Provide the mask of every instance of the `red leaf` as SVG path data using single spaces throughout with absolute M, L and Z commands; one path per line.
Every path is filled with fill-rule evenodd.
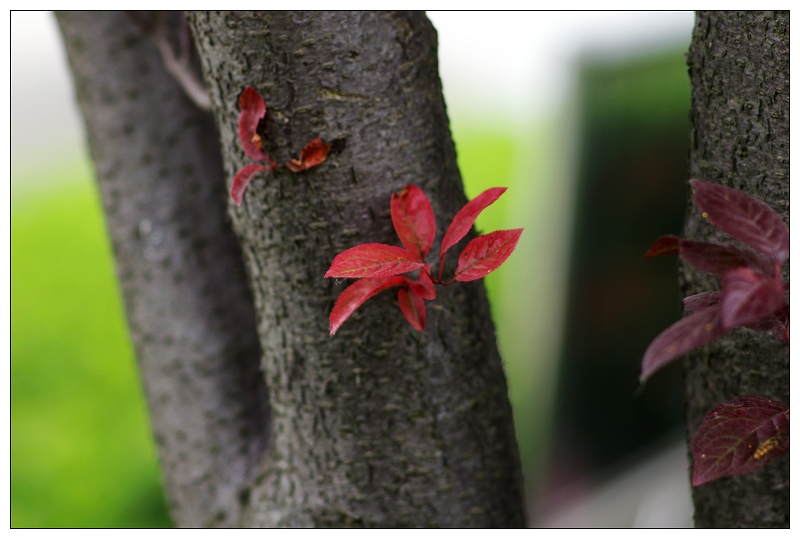
M 407 321 L 416 329 L 420 331 L 424 330 L 426 322 L 426 309 L 423 298 L 413 289 L 404 287 L 398 291 L 398 299 L 400 308 Z
M 334 259 L 330 268 L 323 277 L 345 278 L 384 277 L 400 274 L 415 270 L 423 266 L 424 262 L 419 261 L 414 254 L 403 248 L 377 243 L 369 243 L 356 246 L 339 253 Z
M 432 300 L 436 298 L 436 294 L 433 281 L 430 275 L 430 266 L 426 264 L 420 271 L 419 278 L 418 280 L 414 280 L 408 277 L 404 277 L 407 285 L 412 288 L 425 300 Z
M 680 240 L 680 256 L 694 267 L 705 272 L 720 275 L 732 269 L 744 267 L 749 267 L 757 270 L 763 274 L 768 275 L 772 273 L 773 265 L 772 261 L 760 254 L 752 251 L 746 251 L 734 246 L 688 240 Z
M 483 210 L 494 202 L 508 189 L 503 187 L 501 188 L 491 188 L 485 191 L 469 202 L 455 215 L 443 238 L 441 247 L 440 258 L 444 259 L 445 252 L 459 241 L 469 232 L 478 216 Z
M 262 149 L 262 138 L 257 132 L 259 122 L 266 116 L 266 105 L 262 98 L 256 90 L 249 86 L 244 90 L 239 97 L 239 105 L 240 113 L 238 129 L 239 137 L 246 153 L 251 158 L 257 160 L 264 160 L 269 159 Z
M 420 260 L 424 259 L 430 250 L 435 237 L 436 227 L 435 219 L 432 207 L 427 197 L 421 189 L 409 183 L 399 194 L 393 193 L 390 206 L 392 219 L 395 229 L 401 241 L 406 248 L 417 255 Z
M 645 258 L 649 258 L 666 254 L 678 254 L 681 240 L 677 237 L 672 235 L 666 235 L 659 238 L 655 242 L 644 255 Z
M 497 231 L 477 237 L 469 242 L 460 255 L 457 268 L 454 277 L 455 281 L 470 281 L 482 278 L 499 267 L 510 255 L 514 251 L 523 229 L 513 229 Z
M 645 352 L 642 362 L 641 381 L 649 378 L 654 372 L 675 359 L 689 351 L 709 343 L 725 333 L 719 322 L 720 305 L 713 305 L 704 309 L 696 311 L 680 320 L 665 330 L 654 339 Z
M 242 201 L 244 191 L 250 182 L 253 176 L 258 172 L 263 170 L 270 171 L 271 169 L 267 166 L 256 163 L 245 166 L 237 173 L 233 180 L 230 195 L 236 205 L 240 205 Z
M 788 305 L 784 305 L 777 313 L 769 317 L 747 325 L 745 327 L 758 330 L 772 332 L 778 340 L 789 346 L 789 332 L 788 309 Z
M 783 283 L 779 276 L 769 279 L 755 272 L 749 268 L 738 268 L 724 273 L 722 280 L 721 319 L 722 326 L 727 329 L 753 323 L 768 317 L 780 309 L 785 304 L 785 297 Z
M 339 328 L 356 309 L 368 299 L 381 291 L 391 287 L 402 285 L 404 281 L 402 277 L 397 276 L 371 279 L 360 279 L 345 289 L 339 296 L 330 314 L 330 336 L 334 335 Z
M 782 263 L 789 257 L 789 229 L 778 214 L 764 202 L 739 191 L 719 185 L 697 180 L 691 180 L 694 190 L 694 201 L 705 217 L 720 230 L 756 250 Z
M 692 481 L 694 487 L 722 477 L 747 473 L 758 469 L 777 456 L 789 452 L 789 410 L 784 404 L 761 397 L 745 396 L 724 404 L 720 404 L 713 408 L 702 422 L 692 440 L 692 450 L 694 458 L 694 467 Z
M 683 303 L 684 307 L 689 313 L 694 312 L 706 307 L 719 304 L 721 297 L 721 293 L 717 291 L 712 291 L 710 292 L 704 292 L 689 296 L 683 299 Z
M 684 240 L 672 235 L 659 237 L 644 256 L 648 258 L 668 254 L 678 254 L 694 267 L 705 272 L 720 275 L 724 272 L 734 268 L 748 266 L 767 274 L 771 273 L 773 262 L 761 254 L 729 245 L 689 240 Z
M 331 148 L 331 144 L 324 143 L 321 137 L 317 137 L 306 145 L 301 151 L 300 160 L 293 159 L 285 165 L 293 172 L 297 173 L 311 168 L 323 163 L 326 160 Z

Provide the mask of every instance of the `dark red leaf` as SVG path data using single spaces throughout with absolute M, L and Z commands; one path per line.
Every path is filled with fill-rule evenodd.
M 240 113 L 238 129 L 239 137 L 246 153 L 251 158 L 257 160 L 264 160 L 268 159 L 262 148 L 262 138 L 257 132 L 257 127 L 266 114 L 266 106 L 264 101 L 257 91 L 253 88 L 249 86 L 239 95 L 239 103 Z
M 236 205 L 240 205 L 242 201 L 244 191 L 255 174 L 260 171 L 270 171 L 271 169 L 267 166 L 255 163 L 244 166 L 233 179 L 230 195 Z
M 750 247 L 782 263 L 789 257 L 789 229 L 778 214 L 765 203 L 742 192 L 719 185 L 697 180 L 691 180 L 694 190 L 694 202 L 706 218 L 720 230 Z
M 334 335 L 339 328 L 356 309 L 368 299 L 381 291 L 395 286 L 399 286 L 403 284 L 403 278 L 398 276 L 386 277 L 370 279 L 360 279 L 345 289 L 339 296 L 330 314 L 330 336 Z
M 407 321 L 416 329 L 420 331 L 424 330 L 426 322 L 426 309 L 423 298 L 413 289 L 404 287 L 398 291 L 398 299 L 400 308 Z
M 734 246 L 688 240 L 680 240 L 680 256 L 690 264 L 699 270 L 721 276 L 729 270 L 742 267 L 750 267 L 766 275 L 771 275 L 774 266 L 770 259 L 756 252 L 741 249 Z
M 418 280 L 414 280 L 408 277 L 405 277 L 406 284 L 411 288 L 413 288 L 424 300 L 432 300 L 436 298 L 436 294 L 434 284 L 430 275 L 430 266 L 426 264 L 420 271 L 419 278 Z
M 777 339 L 787 345 L 789 345 L 789 332 L 788 305 L 784 305 L 777 313 L 769 317 L 747 325 L 745 327 L 758 330 L 772 332 Z
M 377 243 L 369 243 L 356 246 L 340 253 L 335 257 L 331 266 L 324 277 L 344 278 L 383 277 L 400 274 L 415 270 L 423 266 L 424 262 L 419 261 L 414 254 L 403 248 Z
M 644 354 L 640 379 L 644 380 L 648 378 L 657 370 L 687 352 L 709 343 L 725 333 L 719 322 L 720 305 L 713 305 L 695 312 L 685 317 L 668 328 L 654 339 Z
M 774 316 L 768 321 L 770 325 L 769 330 L 781 341 L 788 346 L 790 341 L 789 330 L 789 309 L 788 304 L 785 304 L 783 308 Z
M 649 258 L 666 254 L 678 254 L 681 240 L 677 237 L 672 235 L 666 235 L 659 238 L 655 242 L 644 255 L 645 258 Z
M 735 246 L 689 240 L 684 240 L 672 235 L 667 235 L 659 238 L 644 255 L 648 258 L 668 254 L 678 254 L 694 267 L 705 272 L 719 275 L 728 270 L 738 267 L 748 266 L 767 274 L 772 272 L 772 261 L 761 254 L 739 248 Z
M 331 144 L 326 144 L 319 136 L 306 145 L 302 150 L 299 160 L 293 159 L 285 165 L 293 172 L 297 173 L 311 168 L 323 163 L 326 160 L 331 148 Z
M 753 323 L 771 316 L 782 307 L 785 302 L 785 297 L 783 283 L 779 277 L 767 278 L 749 268 L 738 268 L 725 273 L 722 278 L 721 323 L 724 328 L 728 329 Z
M 704 292 L 689 296 L 683 299 L 683 303 L 684 307 L 689 313 L 697 311 L 706 307 L 719 304 L 721 297 L 721 293 L 717 291 L 712 291 L 710 292 Z
M 722 477 L 743 474 L 760 468 L 775 457 L 788 452 L 789 448 L 789 409 L 784 404 L 761 397 L 745 396 L 713 408 L 702 422 L 692 440 L 692 450 L 694 458 L 694 467 L 692 481 L 694 487 Z
M 455 215 L 443 238 L 440 254 L 440 258 L 444 259 L 445 252 L 459 241 L 469 232 L 478 216 L 483 210 L 499 198 L 508 188 L 491 188 L 485 191 L 469 202 Z
M 408 184 L 399 194 L 393 193 L 390 206 L 392 219 L 395 229 L 401 241 L 406 248 L 417 255 L 421 261 L 430 251 L 436 232 L 436 224 L 432 207 L 427 197 L 419 187 Z
M 470 281 L 482 278 L 499 267 L 510 255 L 514 251 L 523 229 L 513 229 L 492 232 L 475 238 L 468 243 L 460 255 L 457 268 L 454 277 L 455 281 Z

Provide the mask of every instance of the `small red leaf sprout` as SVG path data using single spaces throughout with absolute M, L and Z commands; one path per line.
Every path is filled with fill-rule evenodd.
M 687 315 L 655 338 L 644 354 L 640 379 L 644 381 L 660 368 L 686 353 L 711 342 L 730 330 L 739 327 L 771 331 L 788 346 L 789 307 L 787 297 L 788 284 L 781 278 L 781 266 L 789 257 L 789 229 L 777 213 L 763 202 L 733 189 L 698 180 L 692 180 L 695 205 L 706 219 L 721 231 L 742 243 L 744 247 L 686 240 L 671 236 L 660 237 L 647 252 L 646 257 L 676 253 L 695 268 L 721 277 L 721 290 L 697 293 L 683 300 Z M 789 446 L 789 409 L 784 404 L 761 397 L 745 396 L 713 408 L 703 420 L 692 440 L 694 463 L 692 485 L 697 486 L 721 477 L 742 474 L 759 469 L 774 457 L 787 453 Z
M 293 172 L 297 173 L 306 170 L 323 163 L 326 160 L 331 148 L 331 144 L 325 143 L 319 136 L 317 138 L 308 143 L 305 148 L 301 151 L 301 155 L 299 160 L 293 159 L 286 164 L 286 167 Z
M 230 195 L 236 205 L 240 205 L 246 188 L 254 176 L 261 171 L 271 172 L 277 169 L 278 165 L 267 155 L 264 148 L 265 142 L 264 129 L 266 122 L 266 105 L 260 94 L 253 88 L 249 86 L 240 94 L 238 102 L 240 111 L 238 127 L 238 136 L 244 150 L 248 157 L 254 160 L 267 162 L 266 164 L 252 163 L 247 165 L 238 171 L 233 180 Z M 323 163 L 327 158 L 331 145 L 323 142 L 321 138 L 317 137 L 306 145 L 301 152 L 300 160 L 293 159 L 285 164 L 286 168 L 295 173 L 304 171 Z
M 341 293 L 330 314 L 330 335 L 334 334 L 354 311 L 369 298 L 387 288 L 399 287 L 398 302 L 402 314 L 414 329 L 424 330 L 427 320 L 425 302 L 436 298 L 435 284 L 448 285 L 455 281 L 469 281 L 479 279 L 498 268 L 513 253 L 523 229 L 498 231 L 477 237 L 470 241 L 462 251 L 453 277 L 447 283 L 442 280 L 445 252 L 456 244 L 469 232 L 478 215 L 504 192 L 505 188 L 489 189 L 468 203 L 457 213 L 444 236 L 440 250 L 440 265 L 437 279 L 432 278 L 430 265 L 424 261 L 432 247 L 436 233 L 436 223 L 431 203 L 420 188 L 409 184 L 399 193 L 392 193 L 390 208 L 393 225 L 403 247 L 374 243 L 358 245 L 337 254 L 325 276 L 327 278 L 359 278 Z M 418 277 L 405 275 L 418 270 Z

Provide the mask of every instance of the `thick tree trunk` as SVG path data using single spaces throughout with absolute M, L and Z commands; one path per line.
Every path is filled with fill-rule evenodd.
M 105 205 L 132 334 L 147 394 L 174 519 L 183 526 L 523 526 L 522 481 L 506 385 L 483 285 L 479 282 L 444 287 L 429 308 L 427 329 L 420 333 L 408 327 L 389 291 L 369 300 L 332 338 L 328 336 L 328 314 L 344 284 L 322 278 L 336 253 L 356 244 L 373 241 L 397 244 L 388 211 L 391 193 L 412 182 L 422 187 L 434 203 L 440 240 L 446 224 L 465 201 L 438 78 L 435 30 L 421 13 L 263 13 L 235 12 L 190 14 L 219 131 L 218 139 L 209 115 L 194 108 L 166 72 L 154 46 L 124 14 L 59 14 Z M 283 170 L 255 177 L 239 208 L 228 204 L 235 237 L 224 220 L 226 179 L 248 161 L 236 137 L 238 94 L 250 84 L 266 97 L 269 122 L 266 150 L 279 162 L 287 161 L 315 136 L 344 140 L 344 148 L 319 167 L 297 175 Z
M 789 222 L 789 12 L 698 12 L 688 60 L 692 85 L 690 177 L 717 182 L 763 199 Z M 692 355 L 686 361 L 687 430 L 690 439 L 703 418 L 714 405 L 745 395 L 763 396 L 789 404 L 789 350 L 770 334 L 747 330 L 737 330 Z M 718 480 L 694 489 L 695 520 L 697 527 L 787 527 L 789 523 L 789 456 L 776 460 L 757 472 Z M 684 237 L 721 240 L 693 207 L 687 216 Z M 716 286 L 709 277 L 683 265 L 683 291 L 688 295 Z M 788 263 L 784 268 L 788 277 Z
M 245 524 L 261 526 L 522 526 L 523 520 L 520 470 L 506 384 L 482 282 L 442 289 L 430 310 L 425 332 L 416 332 L 404 321 L 391 292 L 372 298 L 332 338 L 328 334 L 328 316 L 336 298 L 346 285 L 322 278 L 336 253 L 366 241 L 398 244 L 388 211 L 391 193 L 411 182 L 423 188 L 432 199 L 441 238 L 446 223 L 465 202 L 439 81 L 436 32 L 422 13 L 354 12 L 190 13 L 220 134 L 227 177 L 248 161 L 237 138 L 237 96 L 249 84 L 266 97 L 269 123 L 266 150 L 275 161 L 287 162 L 312 138 L 344 139 L 344 149 L 315 169 L 296 175 L 284 169 L 254 178 L 240 207 L 230 206 L 234 228 L 242 244 L 257 308 L 264 370 L 273 410 L 274 437 L 262 475 L 255 480 Z
M 126 309 L 128 323 L 146 393 L 172 515 L 177 525 L 202 526 L 238 525 L 241 521 L 240 498 L 265 452 L 269 428 L 268 399 L 259 368 L 260 353 L 253 304 L 238 243 L 225 218 L 226 191 L 212 114 L 198 110 L 166 71 L 155 46 L 124 12 L 65 12 L 57 15 L 73 76 L 99 184 Z M 180 14 L 172 14 L 169 23 L 171 37 L 177 41 L 181 21 Z

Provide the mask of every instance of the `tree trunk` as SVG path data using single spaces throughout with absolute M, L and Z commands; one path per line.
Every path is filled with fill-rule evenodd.
M 198 110 L 166 71 L 154 45 L 124 12 L 64 12 L 57 15 L 66 49 L 98 179 L 125 304 L 128 324 L 146 394 L 172 516 L 177 525 L 220 526 L 241 524 L 240 497 L 264 456 L 269 428 L 268 398 L 259 370 L 260 353 L 253 304 L 238 243 L 225 218 L 226 191 L 212 114 Z M 180 30 L 181 16 L 172 14 L 169 21 L 170 36 L 176 38 Z
M 429 309 L 426 331 L 416 332 L 405 322 L 391 293 L 382 293 L 363 305 L 332 338 L 328 334 L 328 314 L 345 284 L 322 278 L 335 254 L 365 241 L 398 244 L 388 211 L 391 194 L 411 182 L 425 189 L 436 211 L 439 241 L 448 222 L 465 201 L 438 77 L 436 32 L 422 13 L 268 13 L 190 13 L 220 138 L 206 115 L 192 107 L 161 66 L 153 45 L 121 14 L 61 14 L 59 19 L 68 49 L 108 217 L 133 338 L 139 358 L 175 523 L 181 526 L 459 526 L 523 526 L 522 482 L 507 388 L 482 282 L 442 287 Z M 225 181 L 248 161 L 237 138 L 237 95 L 249 84 L 266 98 L 269 123 L 265 149 L 277 162 L 286 162 L 316 136 L 343 141 L 323 165 L 297 175 L 285 169 L 255 176 L 240 207 L 227 203 L 235 237 L 224 220 Z M 244 265 L 253 297 L 246 289 Z
M 698 12 L 688 60 L 692 85 L 690 176 L 723 184 L 743 191 L 764 200 L 789 222 L 789 12 Z M 714 405 L 745 395 L 762 396 L 789 404 L 789 349 L 768 333 L 739 329 L 691 355 L 685 363 L 687 433 L 690 439 L 703 418 Z M 693 489 L 696 526 L 701 527 L 789 527 L 789 460 L 787 455 L 756 472 L 718 480 Z M 723 238 L 692 208 L 687 216 L 684 237 L 718 241 Z M 682 289 L 686 295 L 715 288 L 715 284 L 709 277 L 682 265 Z M 788 278 L 788 263 L 784 275 Z

